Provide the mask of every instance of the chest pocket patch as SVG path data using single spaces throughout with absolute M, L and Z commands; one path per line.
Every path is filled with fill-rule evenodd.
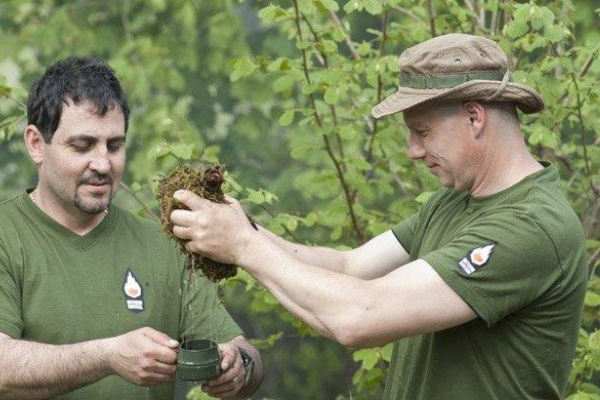
M 124 281 L 123 286 L 123 291 L 125 295 L 127 309 L 135 313 L 139 313 L 143 312 L 145 308 L 144 305 L 143 289 L 135 275 L 132 270 L 128 268 L 126 272 Z

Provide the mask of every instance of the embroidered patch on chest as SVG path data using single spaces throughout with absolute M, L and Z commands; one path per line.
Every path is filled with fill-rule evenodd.
M 465 257 L 458 262 L 458 266 L 461 267 L 459 271 L 463 272 L 468 275 L 470 275 L 480 268 L 486 265 L 490 259 L 494 248 L 496 244 L 491 242 L 490 244 L 470 250 Z
M 123 287 L 123 291 L 125 295 L 126 301 L 126 305 L 129 310 L 135 313 L 139 313 L 145 310 L 144 305 L 143 290 L 136 277 L 134 273 L 128 268 L 125 277 Z

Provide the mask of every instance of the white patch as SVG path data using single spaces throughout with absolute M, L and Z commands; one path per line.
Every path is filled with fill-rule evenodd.
M 127 296 L 135 299 L 141 296 L 142 289 L 137 280 L 132 274 L 131 271 L 128 271 L 127 278 L 124 285 L 124 291 Z
M 139 313 L 144 311 L 144 307 L 143 290 L 139 282 L 131 270 L 127 269 L 125 278 L 123 286 L 123 291 L 126 297 L 126 302 L 127 308 L 135 313 Z
M 495 245 L 496 244 L 492 244 L 472 250 L 472 251 L 469 257 L 471 262 L 472 263 L 478 266 L 482 266 L 489 260 L 491 252 Z

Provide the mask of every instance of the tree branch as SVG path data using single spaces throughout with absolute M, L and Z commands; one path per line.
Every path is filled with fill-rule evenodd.
M 428 0 L 429 17 L 430 29 L 432 38 L 437 36 L 436 32 L 435 21 L 435 11 L 434 7 L 433 0 Z
M 381 60 L 385 52 L 385 46 L 387 39 L 387 26 L 388 12 L 387 8 L 384 8 L 382 16 L 382 37 L 379 52 L 379 59 Z M 374 140 L 378 132 L 379 120 L 374 118 L 373 126 L 373 130 L 372 134 L 370 138 L 366 160 L 371 163 L 373 155 L 373 148 Z M 379 74 L 378 77 L 377 96 L 377 100 L 376 104 L 379 104 L 382 100 L 382 96 L 383 84 L 381 74 Z
M 0 93 L 1 97 L 5 97 L 10 100 L 12 101 L 20 107 L 21 109 L 26 110 L 27 107 L 25 103 L 5 92 L 1 92 L 3 93 Z
M 572 75 L 572 80 L 575 87 L 576 98 L 577 104 L 577 114 L 581 130 L 581 140 L 583 148 L 584 157 L 586 169 L 586 177 L 590 178 L 590 174 L 591 170 L 590 169 L 588 156 L 587 149 L 587 137 L 583 117 L 581 111 L 582 106 L 577 79 L 573 73 Z
M 344 150 L 341 138 L 338 131 L 334 128 L 334 134 L 336 138 L 338 146 L 339 154 L 341 161 L 341 166 L 344 172 L 346 171 L 346 167 L 344 162 L 345 156 Z M 309 28 L 314 38 L 315 42 L 319 42 L 320 38 L 310 22 L 305 15 L 301 13 L 302 18 Z M 329 103 L 329 108 L 332 116 L 333 126 L 337 128 L 338 124 L 337 112 L 335 106 Z M 319 56 L 325 69 L 329 69 L 328 58 L 326 54 L 316 51 Z
M 160 221 L 160 218 L 146 206 L 146 205 L 136 194 L 131 188 L 122 181 L 120 182 L 120 186 L 139 203 L 144 211 L 155 220 Z
M 361 58 L 354 47 L 351 40 L 349 36 L 345 36 L 344 41 L 350 52 L 351 53 L 354 60 L 360 60 Z M 336 25 L 337 26 L 345 30 L 345 29 L 339 17 L 334 11 L 330 11 L 330 16 Z
M 390 7 L 395 10 L 407 15 L 412 18 L 417 22 L 422 23 L 426 23 L 428 22 L 416 14 L 411 10 L 403 7 L 392 5 Z
M 358 222 L 354 209 L 354 205 L 352 200 L 351 191 L 345 179 L 344 173 L 339 162 L 333 153 L 329 138 L 321 130 L 321 134 L 325 143 L 326 150 L 336 169 L 349 209 L 351 220 L 356 236 L 357 241 L 360 245 L 363 241 L 363 235 Z M 298 36 L 301 41 L 303 40 L 302 31 L 300 24 L 300 13 L 298 7 L 298 0 L 293 1 L 295 12 L 295 23 Z M 310 76 L 308 70 L 308 64 L 305 49 L 301 49 L 302 57 L 302 64 L 305 78 L 308 84 L 311 84 Z M 320 129 L 322 127 L 322 122 L 317 109 L 314 96 L 311 92 L 309 96 L 313 110 L 313 114 L 316 122 Z

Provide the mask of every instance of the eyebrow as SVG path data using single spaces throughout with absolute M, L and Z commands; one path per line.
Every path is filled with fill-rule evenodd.
M 71 137 L 64 142 L 67 144 L 71 144 L 78 141 L 84 141 L 89 143 L 93 143 L 98 141 L 98 138 L 95 136 L 83 134 L 82 134 Z M 126 140 L 126 136 L 124 135 L 115 135 L 117 136 L 110 137 L 107 141 L 112 143 L 122 141 L 124 142 Z

